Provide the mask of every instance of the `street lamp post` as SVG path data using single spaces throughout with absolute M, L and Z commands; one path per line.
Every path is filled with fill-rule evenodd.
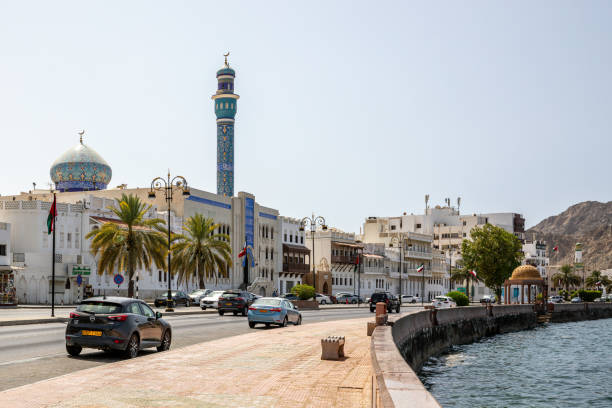
M 304 231 L 306 227 L 309 227 L 310 229 L 312 240 L 312 254 L 311 261 L 313 269 L 312 268 L 313 282 L 313 286 L 315 290 L 315 296 L 316 294 L 316 273 L 315 271 L 316 267 L 314 253 L 315 255 L 315 245 L 314 236 L 317 226 L 321 226 L 324 231 L 327 230 L 327 226 L 325 223 L 325 219 L 321 216 L 315 216 L 313 212 L 312 217 L 305 217 L 301 220 L 299 230 Z
M 171 204 L 173 197 L 174 188 L 181 190 L 183 196 L 190 196 L 189 188 L 185 178 L 181 176 L 176 176 L 172 179 L 169 171 L 168 170 L 167 179 L 157 177 L 151 181 L 151 188 L 148 194 L 149 198 L 156 198 L 156 191 L 163 192 L 167 203 L 167 211 L 168 209 L 167 220 L 168 246 L 167 262 L 168 278 L 168 290 L 166 306 L 166 312 L 173 312 L 173 301 L 171 291 L 171 220 L 170 216 L 171 208 Z
M 400 258 L 399 277 L 399 291 L 400 307 L 402 303 L 402 277 L 403 267 L 402 269 L 403 263 L 403 251 L 404 243 L 402 239 L 397 237 L 393 237 L 391 241 L 392 245 L 398 245 L 399 247 Z

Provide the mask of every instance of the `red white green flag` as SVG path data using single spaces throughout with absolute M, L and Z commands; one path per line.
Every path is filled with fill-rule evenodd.
M 417 269 L 416 271 L 419 273 L 420 273 L 424 271 L 424 264 L 421 264 Z
M 553 249 L 554 252 L 558 252 L 558 246 L 555 246 Z
M 469 272 L 475 279 L 477 276 L 477 274 L 475 270 L 470 270 Z
M 51 207 L 49 213 L 47 221 L 48 233 L 49 235 L 52 232 L 55 226 L 55 218 L 57 217 L 56 202 L 56 197 L 54 194 L 54 199 Z

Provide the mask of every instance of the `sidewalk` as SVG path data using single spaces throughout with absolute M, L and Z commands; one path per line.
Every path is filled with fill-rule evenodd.
M 112 363 L 1 392 L 0 406 L 12 407 L 166 407 L 170 406 L 201 407 L 371 407 L 372 373 L 370 355 L 370 337 L 366 337 L 366 322 L 372 318 L 346 320 L 280 328 L 255 330 L 251 333 L 199 344 L 163 353 L 147 353 L 139 358 Z M 320 339 L 329 335 L 342 335 L 346 337 L 345 359 L 341 361 L 325 361 L 320 359 L 321 351 Z

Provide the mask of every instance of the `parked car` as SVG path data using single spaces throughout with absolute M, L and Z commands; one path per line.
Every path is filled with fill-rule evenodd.
M 370 308 L 370 312 L 374 312 L 376 307 L 376 303 L 381 302 L 386 304 L 388 313 L 392 313 L 394 309 L 398 314 L 400 311 L 400 307 L 401 307 L 399 299 L 394 295 L 389 292 L 374 292 L 371 297 L 369 304 Z
M 286 294 L 282 295 L 282 298 L 284 298 L 291 301 L 298 300 L 300 299 L 295 294 L 291 293 L 284 293 Z
M 432 306 L 436 308 L 446 308 L 457 307 L 455 301 L 451 298 L 447 296 L 437 296 L 433 299 L 432 304 Z
M 350 304 L 354 304 L 358 303 L 359 299 L 358 295 L 344 293 L 336 297 L 339 304 L 344 304 L 348 303 Z
M 89 348 L 120 351 L 127 358 L 135 358 L 140 350 L 145 348 L 156 347 L 158 351 L 165 351 L 170 348 L 172 332 L 170 324 L 160 317 L 163 315 L 159 312 L 155 313 L 144 301 L 132 298 L 116 297 L 93 297 L 81 302 L 74 312 L 70 312 L 70 318 L 67 324 L 65 334 L 67 353 L 73 356 L 79 355 L 83 348 Z
M 480 303 L 486 304 L 489 303 L 495 303 L 495 296 L 493 295 L 485 295 L 480 299 Z
M 218 314 L 223 316 L 225 312 L 232 312 L 234 316 L 240 313 L 244 316 L 246 316 L 248 311 L 248 307 L 253 303 L 254 299 L 252 294 L 246 291 L 234 290 L 223 291 L 225 292 L 218 298 Z
M 320 304 L 331 304 L 332 302 L 328 295 L 318 293 L 315 296 L 315 300 Z
M 214 291 L 202 299 L 201 298 L 200 305 L 201 309 L 205 311 L 208 307 L 209 308 L 217 309 L 218 305 L 218 298 L 225 292 L 223 291 Z
M 416 303 L 421 302 L 421 298 L 417 296 L 411 295 L 402 295 L 402 303 Z
M 251 292 L 247 292 L 252 296 L 253 299 L 257 299 L 262 297 L 262 296 L 255 294 Z
M 563 297 L 559 295 L 549 296 L 549 302 L 552 303 L 563 303 Z
M 248 309 L 248 323 L 250 328 L 254 328 L 256 324 L 265 324 L 267 328 L 272 324 L 276 324 L 284 328 L 289 322 L 299 326 L 302 322 L 302 316 L 297 307 L 292 304 L 289 300 L 282 298 L 263 297 L 254 301 L 252 305 Z
M 594 302 L 605 302 L 606 300 L 600 297 L 599 297 L 595 299 L 594 298 Z
M 571 303 L 581 303 L 582 301 L 583 300 L 579 297 L 575 297 L 571 299 Z
M 173 302 L 175 306 L 179 305 L 183 305 L 187 307 L 190 306 L 191 301 L 189 297 L 185 293 L 181 291 L 172 291 L 171 293 Z M 165 292 L 154 300 L 154 305 L 158 308 L 162 306 L 166 306 L 168 297 L 167 291 Z
M 188 295 L 190 299 L 192 305 L 198 305 L 200 304 L 200 300 L 210 294 L 213 291 L 210 289 L 199 289 L 192 292 Z

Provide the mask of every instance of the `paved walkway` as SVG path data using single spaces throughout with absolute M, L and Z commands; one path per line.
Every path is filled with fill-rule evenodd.
M 163 353 L 155 353 L 130 360 L 120 361 L 5 391 L 0 393 L 0 407 L 170 407 L 371 407 L 372 374 L 369 347 L 371 338 L 366 336 L 366 323 L 372 318 L 346 320 L 280 328 L 255 330 L 248 334 L 202 343 Z M 346 335 L 345 361 L 320 361 L 320 339 L 329 335 Z

